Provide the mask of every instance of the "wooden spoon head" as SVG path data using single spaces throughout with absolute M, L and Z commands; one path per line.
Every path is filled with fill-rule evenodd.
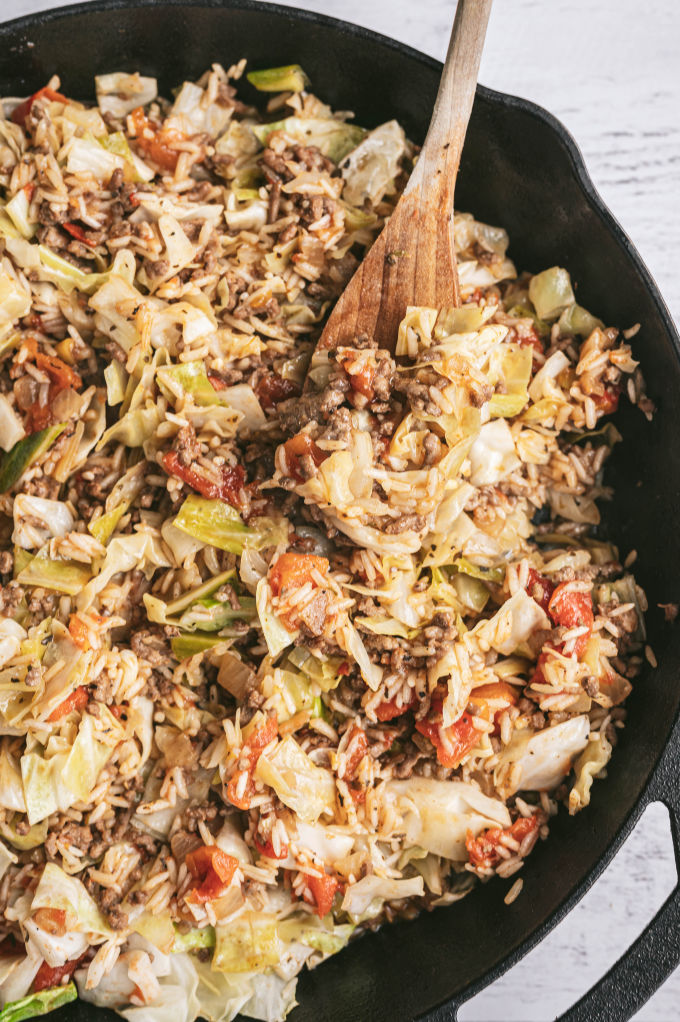
M 460 304 L 453 235 L 453 206 L 454 186 L 468 121 L 472 107 L 485 33 L 492 0 L 458 0 L 449 47 L 431 123 L 424 146 L 407 186 L 388 222 L 337 303 L 323 331 L 317 349 L 332 349 L 342 345 L 352 346 L 358 336 L 366 335 L 384 349 L 395 351 L 399 324 L 409 306 L 443 307 Z
M 419 189 L 414 187 L 401 197 L 391 217 L 337 302 L 318 343 L 318 348 L 332 349 L 342 345 L 352 346 L 357 336 L 366 335 L 375 340 L 379 347 L 395 351 L 398 327 L 409 305 L 419 305 L 437 308 L 459 304 L 458 284 L 453 241 L 453 209 L 436 208 L 428 200 L 422 205 Z

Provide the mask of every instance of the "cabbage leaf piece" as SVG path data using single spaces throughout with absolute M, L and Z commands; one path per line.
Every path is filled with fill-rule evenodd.
M 597 775 L 607 766 L 612 754 L 612 746 L 602 730 L 598 737 L 590 740 L 583 751 L 574 764 L 574 771 L 576 780 L 569 794 L 568 805 L 570 815 L 574 815 L 590 803 L 592 784 Z
M 7 1004 L 0 1012 L 0 1022 L 23 1022 L 32 1018 L 50 1013 L 54 1010 L 77 999 L 78 994 L 75 983 L 71 982 L 66 985 L 54 987 L 30 994 L 21 999 Z
M 393 193 L 395 189 L 395 178 L 399 172 L 401 159 L 405 152 L 406 142 L 404 132 L 396 120 L 391 120 L 369 132 L 356 147 L 341 162 L 342 174 L 345 181 L 342 197 L 353 206 L 361 207 L 368 198 L 374 206 L 387 194 Z
M 258 91 L 267 92 L 280 92 L 285 91 L 300 92 L 310 84 L 309 78 L 298 63 L 289 65 L 266 69 L 256 70 L 247 73 L 246 78 Z
M 406 780 L 387 781 L 386 798 L 394 803 L 404 819 L 407 843 L 419 846 L 427 851 L 454 861 L 464 861 L 468 858 L 465 843 L 467 831 L 475 835 L 487 827 L 508 827 L 511 821 L 507 808 L 500 799 L 487 797 L 474 784 L 414 776 Z
M 510 742 L 504 747 L 499 756 L 501 763 L 515 763 L 521 767 L 521 774 L 507 794 L 514 794 L 516 790 L 550 791 L 557 787 L 572 768 L 575 759 L 587 746 L 590 727 L 588 716 L 584 714 L 567 719 L 561 723 L 529 735 L 520 731 L 514 733 Z
M 253 125 L 251 129 L 262 145 L 266 145 L 269 136 L 275 131 L 281 131 L 301 144 L 316 146 L 323 155 L 338 163 L 361 142 L 367 133 L 365 129 L 353 124 L 341 121 L 335 118 L 305 117 L 288 117 L 279 121 Z
M 335 804 L 335 782 L 330 771 L 316 766 L 291 735 L 287 735 L 270 753 L 264 753 L 259 757 L 256 769 L 256 775 L 259 780 L 273 788 L 281 801 L 296 813 L 303 822 L 313 823 L 323 814 L 333 815 Z

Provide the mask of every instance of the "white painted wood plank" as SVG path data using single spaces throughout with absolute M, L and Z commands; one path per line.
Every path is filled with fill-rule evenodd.
M 535 100 L 559 117 L 575 136 L 597 188 L 642 253 L 677 322 L 680 318 L 680 75 L 677 55 L 680 50 L 680 2 L 669 0 L 525 0 L 496 0 L 480 76 L 485 85 Z M 582 994 L 638 934 L 676 881 L 666 813 L 654 806 L 606 872 L 574 912 L 522 962 L 462 1009 L 462 1022 L 507 1022 L 551 1019 Z M 442 58 L 448 37 L 454 0 L 301 0 L 300 5 L 365 25 Z M 680 973 L 676 973 L 638 1015 L 638 1022 L 671 1022 L 679 1017 Z M 8 18 L 51 6 L 41 0 L 2 0 L 1 16 Z

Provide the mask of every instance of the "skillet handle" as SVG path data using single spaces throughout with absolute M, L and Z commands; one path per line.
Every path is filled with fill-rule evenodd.
M 602 978 L 575 1004 L 559 1018 L 556 1022 L 627 1022 L 658 989 L 680 963 L 680 883 L 678 883 L 658 912 L 639 937 Z M 680 743 L 680 721 L 676 721 L 673 731 L 642 800 L 644 806 L 656 801 L 662 801 L 669 810 L 677 871 L 680 876 L 680 787 L 678 783 L 677 760 Z

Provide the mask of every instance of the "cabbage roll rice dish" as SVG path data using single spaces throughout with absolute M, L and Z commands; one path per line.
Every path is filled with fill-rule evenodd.
M 368 338 L 312 356 L 326 316 L 391 211 L 418 155 L 395 120 L 368 131 L 314 96 L 299 66 L 246 72 L 244 61 L 225 71 L 220 65 L 162 99 L 154 79 L 111 72 L 96 78 L 96 103 L 77 103 L 54 78 L 30 98 L 4 100 L 0 132 L 0 835 L 0 1022 L 32 1018 L 79 997 L 140 1022 L 283 1018 L 295 1003 L 296 977 L 371 928 L 455 901 L 497 874 L 499 901 L 519 894 L 518 872 L 558 811 L 574 814 L 589 804 L 593 780 L 605 773 L 643 655 L 645 596 L 599 526 L 604 464 L 620 436 L 609 418 L 622 396 L 652 413 L 628 339 L 577 304 L 568 272 L 558 266 L 518 275 L 503 230 L 457 213 L 455 231 L 462 306 L 407 309 L 393 356 Z

